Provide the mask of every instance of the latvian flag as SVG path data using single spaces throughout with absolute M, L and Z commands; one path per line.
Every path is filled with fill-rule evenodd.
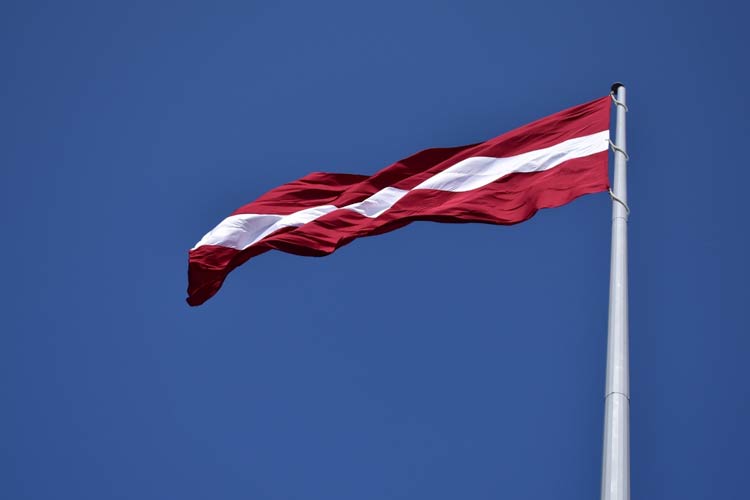
M 314 173 L 271 190 L 256 200 L 238 209 L 202 238 L 189 253 L 187 302 L 193 306 L 202 304 L 218 291 L 229 272 L 253 257 L 272 249 L 308 256 L 324 256 L 359 237 L 385 233 L 419 220 L 456 223 L 475 222 L 510 225 L 530 219 L 539 209 L 561 206 L 582 195 L 608 190 L 608 152 L 610 100 L 608 96 L 560 112 L 484 142 L 465 146 L 423 150 L 370 176 L 352 174 Z

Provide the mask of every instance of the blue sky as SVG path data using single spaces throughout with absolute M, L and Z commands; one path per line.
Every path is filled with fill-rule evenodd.
M 420 149 L 477 142 L 556 111 L 604 95 L 613 81 L 623 80 L 629 89 L 632 424 L 632 498 L 744 499 L 750 450 L 746 307 L 748 278 L 747 189 L 747 6 L 738 2 L 384 2 L 5 2 L 0 8 L 0 218 L 3 227 L 0 358 L 0 497 L 11 499 L 457 499 L 581 499 L 599 495 L 608 281 L 610 202 L 606 194 L 591 195 L 512 227 L 418 223 L 386 235 L 359 240 L 326 258 L 306 258 L 270 252 L 237 269 L 217 296 L 199 309 L 185 305 L 187 250 L 225 215 L 275 186 L 316 170 L 368 174 Z

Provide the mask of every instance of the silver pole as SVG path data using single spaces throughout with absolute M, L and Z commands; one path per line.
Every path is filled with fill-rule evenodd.
M 615 83 L 611 88 L 616 97 L 616 137 L 615 141 L 612 228 L 610 285 L 605 403 L 601 496 L 601 500 L 630 500 L 629 401 L 628 292 L 627 241 L 627 221 L 628 217 L 627 202 L 626 89 L 621 83 Z

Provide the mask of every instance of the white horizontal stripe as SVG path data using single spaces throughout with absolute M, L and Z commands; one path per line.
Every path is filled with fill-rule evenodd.
M 511 173 L 526 173 L 544 171 L 555 167 L 566 161 L 591 155 L 606 150 L 608 146 L 609 130 L 586 136 L 568 140 L 547 148 L 532 151 L 507 158 L 473 157 L 461 161 L 455 164 L 418 185 L 413 189 L 431 189 L 456 192 L 463 192 L 477 189 L 497 180 Z
M 528 173 L 549 170 L 569 160 L 583 157 L 608 150 L 609 130 L 565 141 L 553 146 L 505 158 L 472 157 L 459 162 L 421 183 L 413 189 L 429 189 L 456 192 L 464 192 L 480 188 L 512 173 Z M 279 229 L 286 227 L 298 227 L 338 209 L 333 204 L 305 209 L 288 215 L 252 214 L 237 214 L 226 218 L 195 245 L 194 249 L 204 245 L 218 245 L 243 250 Z M 343 207 L 370 218 L 376 218 L 389 209 L 410 191 L 387 187 L 360 202 Z
M 204 245 L 219 245 L 240 250 L 248 247 L 268 235 L 284 227 L 298 227 L 339 208 L 330 204 L 306 209 L 285 216 L 277 215 L 242 214 L 233 215 L 225 219 L 195 245 L 194 249 Z
M 390 208 L 405 195 L 409 191 L 391 187 L 388 187 L 383 189 L 361 202 L 342 207 L 347 209 L 352 210 L 370 218 L 377 217 Z

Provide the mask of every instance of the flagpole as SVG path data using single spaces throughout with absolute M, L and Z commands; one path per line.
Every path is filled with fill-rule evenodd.
M 613 203 L 610 284 L 605 402 L 601 495 L 601 500 L 630 500 L 629 397 L 628 294 L 627 233 L 628 206 L 627 201 L 626 104 L 626 90 L 624 84 L 616 83 L 612 85 L 612 94 L 615 98 L 616 112 L 616 133 L 614 146 L 614 182 L 611 194 Z

